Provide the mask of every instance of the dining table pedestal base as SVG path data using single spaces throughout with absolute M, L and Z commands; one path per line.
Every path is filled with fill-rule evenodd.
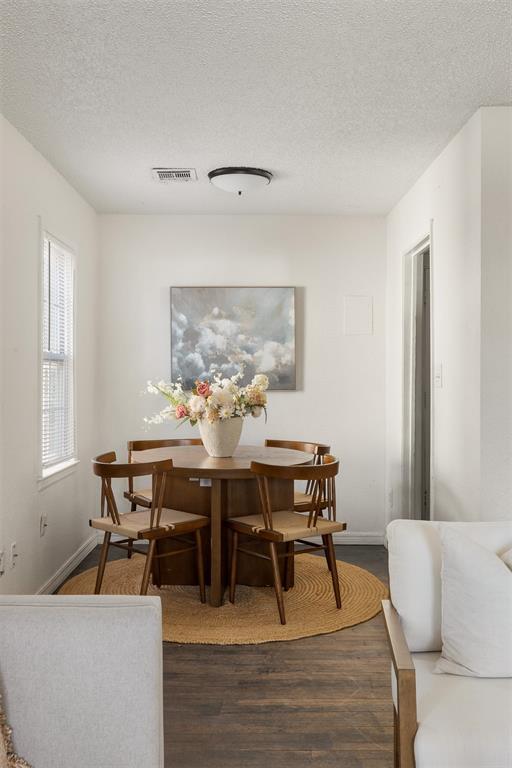
M 204 561 L 206 580 L 210 587 L 209 596 L 211 605 L 220 607 L 228 582 L 230 548 L 229 535 L 222 522 L 230 517 L 260 514 L 258 486 L 256 479 L 211 479 L 208 483 L 192 478 L 172 477 L 167 488 L 165 505 L 210 517 L 211 523 L 209 528 L 202 529 Z M 190 551 L 168 558 L 155 558 L 152 576 L 154 585 L 198 585 L 197 570 L 194 552 Z M 250 586 L 273 586 L 272 566 L 269 561 L 240 552 L 237 559 L 237 583 Z M 285 480 L 270 481 L 270 492 L 273 509 L 293 509 L 293 481 Z M 183 548 L 183 541 L 171 538 L 157 541 L 157 554 L 162 556 L 166 552 Z M 267 543 L 247 537 L 243 545 L 245 549 L 268 555 Z M 287 576 L 287 587 L 293 586 L 293 558 Z M 280 559 L 281 577 L 284 583 L 287 557 Z M 287 553 L 287 544 L 278 545 L 279 554 Z

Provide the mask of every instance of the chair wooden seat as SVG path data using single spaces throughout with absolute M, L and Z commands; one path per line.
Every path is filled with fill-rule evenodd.
M 93 528 L 138 539 L 163 538 L 168 536 L 169 532 L 173 531 L 177 534 L 189 532 L 207 526 L 210 519 L 204 516 L 173 509 L 162 508 L 159 527 L 151 529 L 151 511 L 147 510 L 124 513 L 119 515 L 120 525 L 116 524 L 110 517 L 102 517 L 91 519 L 90 524 Z
M 346 524 L 318 517 L 314 526 L 308 526 L 308 516 L 293 511 L 281 510 L 272 512 L 272 530 L 268 530 L 262 515 L 254 515 L 230 518 L 229 522 L 230 526 L 241 533 L 248 533 L 257 534 L 259 537 L 278 542 L 287 542 L 311 536 L 319 536 L 341 532 L 346 529 Z
M 126 499 L 136 506 L 141 506 L 149 508 L 151 507 L 152 499 L 152 491 L 151 487 L 146 489 L 135 489 L 132 491 L 126 490 L 123 495 Z
M 311 510 L 313 503 L 313 498 L 312 493 L 307 493 L 304 491 L 295 490 L 294 493 L 294 510 L 297 512 L 306 512 Z M 323 510 L 327 508 L 328 504 L 327 500 L 322 500 L 320 503 L 320 509 Z
M 303 491 L 295 490 L 294 493 L 294 506 L 300 504 L 311 504 L 312 498 L 311 494 L 307 493 Z

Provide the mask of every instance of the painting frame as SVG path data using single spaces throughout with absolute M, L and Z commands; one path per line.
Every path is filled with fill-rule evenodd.
M 189 388 L 193 383 L 193 377 L 183 369 L 183 362 L 177 350 L 178 345 L 183 346 L 182 340 L 178 338 L 177 317 L 183 314 L 183 302 L 179 302 L 185 292 L 194 292 L 200 297 L 210 298 L 210 303 L 205 302 L 203 311 L 216 309 L 211 300 L 224 292 L 229 292 L 224 307 L 238 309 L 237 305 L 232 303 L 231 299 L 246 292 L 252 298 L 254 291 L 264 292 L 258 305 L 265 306 L 265 301 L 269 301 L 268 292 L 280 292 L 282 296 L 281 302 L 284 306 L 284 312 L 289 311 L 288 322 L 282 322 L 279 327 L 275 327 L 264 342 L 265 347 L 270 344 L 277 349 L 286 348 L 285 353 L 286 364 L 284 369 L 256 370 L 252 360 L 248 366 L 244 361 L 246 374 L 242 382 L 246 385 L 250 379 L 251 372 L 262 372 L 269 376 L 270 384 L 269 391 L 297 391 L 297 286 L 263 285 L 179 285 L 170 287 L 170 371 L 172 380 L 182 379 L 185 388 Z M 199 334 L 209 323 L 199 320 L 195 317 L 191 322 Z M 206 355 L 210 370 L 214 364 L 213 355 Z M 230 359 L 232 370 L 238 370 L 238 364 Z M 196 378 L 207 378 L 212 376 L 204 372 Z M 278 306 L 279 293 L 277 293 L 273 305 Z M 254 316 L 254 327 L 259 319 Z M 190 294 L 187 298 L 190 305 L 191 300 Z M 254 359 L 259 356 L 255 352 Z M 186 310 L 190 313 L 190 306 Z

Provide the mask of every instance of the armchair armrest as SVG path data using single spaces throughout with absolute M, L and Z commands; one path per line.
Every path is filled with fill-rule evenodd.
M 415 764 L 414 751 L 414 739 L 417 728 L 416 693 L 415 667 L 406 641 L 397 611 L 389 600 L 383 600 L 382 604 L 384 620 L 397 684 L 397 698 L 395 710 L 395 765 L 399 768 L 414 768 Z

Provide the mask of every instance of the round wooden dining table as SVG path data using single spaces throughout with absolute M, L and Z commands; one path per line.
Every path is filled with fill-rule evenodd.
M 222 605 L 228 575 L 227 538 L 222 521 L 230 517 L 260 514 L 258 484 L 250 469 L 251 461 L 283 466 L 305 465 L 313 461 L 310 453 L 274 447 L 240 445 L 231 458 L 214 458 L 209 456 L 202 445 L 191 445 L 150 449 L 132 453 L 132 461 L 155 461 L 172 458 L 175 471 L 166 480 L 164 506 L 211 517 L 211 526 L 202 532 L 210 541 L 204 540 L 205 568 L 210 587 L 210 604 L 217 607 Z M 197 584 L 197 576 L 193 556 L 186 552 L 181 555 L 169 558 L 155 558 L 152 576 L 154 584 Z M 255 541 L 252 546 L 256 556 L 239 556 L 237 571 L 237 582 L 253 586 L 271 585 L 273 581 L 270 563 L 256 555 L 265 543 Z M 272 509 L 293 509 L 294 488 L 292 480 L 269 479 Z M 181 547 L 180 543 L 171 538 L 158 541 L 158 554 Z M 293 574 L 289 574 L 289 585 L 293 585 Z

